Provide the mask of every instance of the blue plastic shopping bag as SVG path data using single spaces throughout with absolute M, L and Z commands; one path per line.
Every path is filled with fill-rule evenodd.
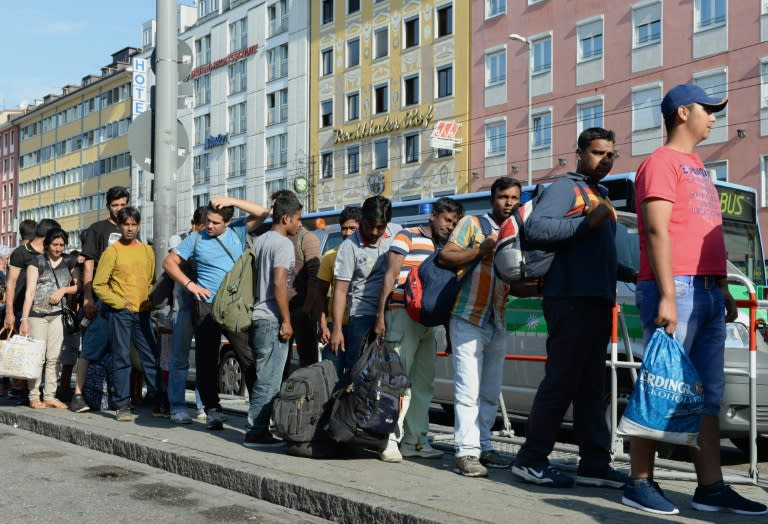
M 699 448 L 697 440 L 703 406 L 703 386 L 698 374 L 680 342 L 665 332 L 664 328 L 658 328 L 648 342 L 635 386 L 618 428 L 620 434 L 640 437 Z

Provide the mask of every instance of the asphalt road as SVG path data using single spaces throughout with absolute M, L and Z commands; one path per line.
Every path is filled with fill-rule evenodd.
M 75 523 L 79 524 L 105 522 L 114 523 L 150 522 L 155 523 L 229 523 L 256 522 L 266 524 L 291 523 L 316 523 L 328 521 L 220 488 L 112 456 L 3 425 L 0 429 L 0 469 L 4 483 L 0 489 L 0 518 L 7 523 L 36 522 Z

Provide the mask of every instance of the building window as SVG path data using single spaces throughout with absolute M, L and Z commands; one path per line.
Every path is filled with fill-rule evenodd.
M 404 163 L 418 163 L 419 159 L 419 153 L 420 137 L 419 133 L 411 133 L 404 136 L 405 146 L 405 152 Z
M 210 182 L 210 175 L 209 154 L 203 154 L 194 157 L 193 164 L 193 176 L 195 184 L 202 184 Z M 207 205 L 207 202 L 203 205 Z
M 210 14 L 218 11 L 219 0 L 198 0 L 198 18 L 202 18 Z
M 634 46 L 639 47 L 645 45 L 657 43 L 661 41 L 661 21 L 658 15 L 653 19 L 644 21 L 635 25 L 634 36 Z M 660 4 L 658 4 L 659 10 L 660 12 Z
M 266 188 L 266 195 L 271 195 L 278 191 L 284 190 L 288 187 L 286 178 L 282 177 L 277 179 L 267 180 L 265 190 Z
M 246 198 L 246 188 L 243 186 L 238 186 L 240 187 L 227 188 L 227 196 L 234 199 L 245 200 Z M 245 216 L 245 213 L 242 209 L 235 207 L 235 212 L 233 216 L 239 218 Z
M 375 30 L 374 35 L 374 59 L 376 59 L 388 56 L 388 25 L 383 27 Z
M 234 94 L 245 91 L 247 88 L 247 69 L 246 65 L 247 63 L 245 59 L 236 62 L 228 66 L 229 88 L 229 94 Z
M 761 207 L 768 207 L 768 155 L 763 155 L 761 158 L 761 174 L 762 178 L 761 183 Z
M 351 121 L 359 119 L 359 92 L 355 92 L 347 95 L 347 121 Z
M 347 8 L 348 6 L 347 12 L 348 14 L 352 14 L 360 11 L 360 0 L 347 0 Z
M 347 41 L 347 67 L 349 68 L 354 67 L 359 65 L 360 61 L 360 42 L 359 38 L 355 38 Z
M 247 19 L 243 18 L 229 25 L 230 39 L 230 52 L 238 51 L 247 47 Z
M 404 105 L 408 106 L 410 105 L 414 105 L 419 103 L 419 77 L 420 76 L 417 75 L 404 79 Z
M 334 17 L 334 0 L 322 0 L 321 7 L 321 23 L 326 24 L 332 22 Z
M 279 1 L 269 6 L 268 5 L 269 33 L 269 37 L 283 32 L 288 29 L 288 13 L 287 0 L 277 0 Z
M 388 156 L 389 152 L 388 141 L 387 139 L 383 139 L 374 141 L 374 169 L 384 169 L 388 168 Z
M 198 106 L 210 103 L 210 74 L 205 74 L 194 79 L 195 106 Z
M 760 108 L 768 108 L 768 58 L 763 58 L 761 62 L 761 85 Z
M 210 114 L 206 114 L 194 118 L 194 122 L 195 134 L 195 145 L 200 145 L 204 144 L 207 137 L 210 136 L 210 130 L 211 118 Z
M 547 72 L 551 70 L 552 52 L 552 44 L 551 37 L 546 37 L 532 42 L 532 51 L 533 57 L 532 70 L 533 74 Z
M 333 48 L 328 48 L 321 51 L 321 76 L 329 75 L 333 73 Z
M 287 120 L 288 106 L 288 89 L 285 88 L 278 91 L 267 94 L 268 125 L 284 122 Z
M 638 89 L 632 91 L 632 112 L 633 116 L 632 123 L 632 132 L 650 129 L 660 128 L 661 124 L 661 113 L 659 106 L 661 99 L 661 88 L 658 86 Z
M 703 165 L 713 179 L 719 181 L 728 182 L 728 166 L 726 161 L 717 161 L 713 162 L 708 162 Z
M 324 179 L 329 179 L 333 177 L 333 152 L 323 152 L 320 157 L 321 159 L 321 177 Z
M 195 47 L 197 62 L 196 62 L 198 66 L 206 65 L 211 62 L 211 38 L 209 34 L 199 39 L 195 40 Z
M 283 45 L 267 50 L 267 61 L 269 74 L 268 77 L 268 81 L 287 76 L 288 72 L 288 44 L 283 44 Z
M 246 163 L 247 161 L 246 144 L 235 146 L 228 148 L 228 177 L 246 176 Z
M 506 80 L 506 51 L 504 50 L 499 51 L 486 54 L 485 62 L 486 80 L 486 87 L 504 83 Z
M 448 97 L 453 95 L 453 65 L 447 65 L 445 66 L 441 66 L 437 68 L 437 97 L 439 98 Z
M 578 120 L 577 125 L 577 134 L 579 134 L 586 129 L 597 127 L 603 128 L 603 103 L 601 99 L 596 101 L 590 101 L 582 103 L 577 103 L 577 116 Z
M 437 16 L 437 38 L 453 34 L 453 9 L 452 4 L 447 4 L 436 8 Z
M 359 166 L 360 146 L 358 145 L 354 145 L 346 147 L 347 169 L 347 175 L 350 175 L 359 173 L 360 165 Z
M 727 89 L 727 72 L 722 68 L 716 70 L 693 74 L 693 82 L 705 90 L 708 95 L 715 98 L 722 99 L 728 96 Z M 706 144 L 727 141 L 727 121 L 728 109 L 726 105 L 724 109 L 716 114 L 716 121 L 711 130 Z
M 329 127 L 333 125 L 333 99 L 328 99 L 321 102 L 321 121 L 320 125 L 322 128 Z
M 287 166 L 287 133 L 266 138 L 267 154 L 267 169 L 272 169 Z
M 374 87 L 374 114 L 378 114 L 387 112 L 389 110 L 388 105 L 388 84 L 383 84 Z
M 196 209 L 200 207 L 207 206 L 210 202 L 210 193 L 202 193 L 193 196 L 193 208 Z
M 419 18 L 415 17 L 404 21 L 404 47 L 407 48 L 414 47 L 419 45 Z
M 603 54 L 603 45 L 602 22 L 587 24 L 590 28 L 594 27 L 596 29 L 577 29 L 579 42 L 578 44 L 579 50 L 579 61 L 586 61 L 601 58 Z
M 485 129 L 486 148 L 485 156 L 488 157 L 503 155 L 506 153 L 506 122 L 501 122 L 486 124 Z
M 247 131 L 247 106 L 246 101 L 232 106 L 228 108 L 229 126 L 229 133 L 232 135 L 236 135 L 244 133 Z
M 506 0 L 485 0 L 486 8 L 486 19 L 504 14 L 506 10 Z
M 703 30 L 725 24 L 727 19 L 726 8 L 726 0 L 694 0 L 694 8 L 695 30 Z
M 532 131 L 533 135 L 532 148 L 547 148 L 551 147 L 552 140 L 551 131 L 552 124 L 551 119 L 551 112 L 547 112 L 538 114 L 533 116 L 532 121 Z

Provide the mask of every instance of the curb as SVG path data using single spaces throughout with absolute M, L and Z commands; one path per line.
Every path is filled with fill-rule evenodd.
M 207 483 L 295 510 L 337 522 L 351 523 L 372 522 L 391 524 L 442 524 L 448 522 L 467 522 L 466 518 L 408 502 L 360 491 L 356 492 L 324 482 L 320 490 L 316 479 L 294 475 L 235 460 L 228 457 L 197 450 L 191 452 L 187 448 L 138 435 L 102 428 L 97 431 L 60 420 L 46 420 L 21 413 L 14 409 L 0 407 L 0 423 L 90 449 L 141 463 L 198 481 Z

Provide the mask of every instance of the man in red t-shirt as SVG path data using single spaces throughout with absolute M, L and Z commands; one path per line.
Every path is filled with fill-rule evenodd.
M 708 96 L 702 88 L 693 84 L 683 84 L 672 88 L 665 96 L 661 104 L 668 136 L 666 144 L 651 155 L 639 167 L 635 181 L 640 247 L 640 266 L 637 289 L 637 300 L 646 342 L 658 325 L 681 341 L 700 377 L 704 388 L 704 404 L 699 435 L 700 450 L 691 449 L 698 484 L 692 502 L 692 508 L 703 511 L 729 511 L 744 514 L 763 514 L 768 512 L 765 505 L 745 499 L 724 483 L 720 461 L 720 439 L 718 417 L 724 385 L 724 359 L 725 323 L 736 319 L 737 309 L 727 287 L 725 250 L 720 205 L 716 189 L 703 163 L 694 151 L 697 144 L 707 139 L 715 119 L 714 114 L 725 107 L 727 100 Z M 676 514 L 680 511 L 663 493 L 653 479 L 655 442 L 637 437 L 631 437 L 631 480 L 626 484 L 622 503 L 655 514 Z

